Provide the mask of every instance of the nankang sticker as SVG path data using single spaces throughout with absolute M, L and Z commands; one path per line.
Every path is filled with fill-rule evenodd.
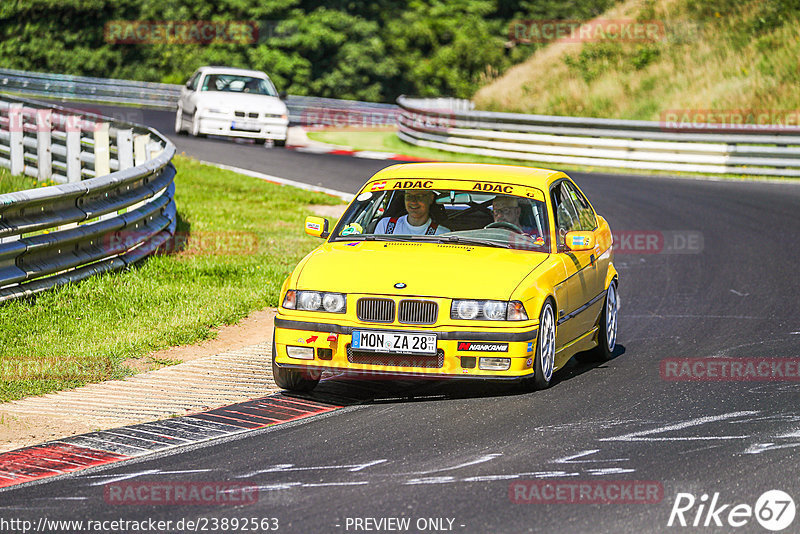
M 468 342 L 458 341 L 457 351 L 486 352 L 508 352 L 508 343 L 494 343 L 472 342 Z

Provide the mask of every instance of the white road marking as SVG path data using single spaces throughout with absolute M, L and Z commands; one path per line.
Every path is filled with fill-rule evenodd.
M 752 445 L 745 450 L 743 454 L 759 454 L 762 452 L 781 449 L 791 448 L 796 447 L 800 447 L 800 443 L 774 444 L 776 443 L 758 443 L 753 445 Z
M 369 484 L 369 481 L 360 481 L 356 482 L 341 482 L 319 483 L 305 483 L 300 487 L 317 487 L 340 486 L 352 486 Z
M 429 477 L 410 479 L 405 482 L 406 485 L 429 484 L 434 484 L 449 483 L 457 481 L 454 477 L 450 476 L 444 476 L 442 477 Z
M 628 461 L 629 458 L 598 459 L 590 460 L 591 459 L 583 460 L 576 460 L 576 458 L 580 458 L 601 452 L 599 448 L 590 450 L 583 451 L 574 455 L 568 456 L 554 460 L 550 463 L 564 463 L 568 464 L 577 463 L 588 463 L 611 462 Z
M 422 475 L 454 470 L 487 462 L 502 455 L 502 453 L 492 453 L 480 457 L 474 460 L 462 463 L 455 466 L 448 467 L 425 471 L 406 473 L 412 475 Z
M 386 459 L 379 459 L 360 464 L 338 465 L 301 467 L 297 467 L 293 464 L 277 464 L 269 468 L 260 470 L 253 471 L 235 478 L 247 478 L 261 474 L 270 473 L 304 471 L 320 470 L 339 469 L 345 469 L 351 472 L 358 472 L 368 467 L 380 464 L 389 461 Z
M 741 411 L 739 412 L 732 412 L 715 416 L 709 416 L 692 419 L 678 423 L 644 431 L 640 431 L 609 438 L 602 438 L 598 441 L 684 441 L 707 440 L 744 439 L 750 437 L 745 435 L 729 436 L 710 436 L 688 437 L 646 437 L 656 434 L 684 429 L 709 423 L 727 420 L 744 416 L 761 413 L 757 411 Z
M 608 468 L 588 469 L 586 472 L 590 475 L 597 476 L 632 473 L 636 471 L 635 469 L 631 469 L 623 468 L 611 467 L 613 468 Z
M 738 296 L 743 297 L 747 296 L 750 294 L 748 293 L 742 293 L 733 289 L 730 289 L 730 292 L 733 293 Z
M 98 486 L 121 481 L 145 475 L 160 475 L 183 474 L 211 472 L 212 469 L 173 470 L 168 470 L 152 469 L 143 471 L 119 475 L 108 474 L 104 475 L 88 475 L 84 478 L 97 479 L 106 479 L 88 485 L 90 486 Z

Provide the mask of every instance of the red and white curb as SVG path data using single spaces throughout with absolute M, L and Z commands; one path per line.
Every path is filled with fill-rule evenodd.
M 202 442 L 270 426 L 283 424 L 337 410 L 344 406 L 277 394 L 192 415 L 133 425 L 65 438 L 0 454 L 0 491 L 28 482 L 71 473 L 97 466 L 124 461 L 169 449 Z
M 428 159 L 394 153 L 375 151 L 369 151 L 365 150 L 359 151 L 334 147 L 318 146 L 287 146 L 286 148 L 300 152 L 318 154 L 326 154 L 348 156 L 365 159 L 416 162 L 431 161 Z

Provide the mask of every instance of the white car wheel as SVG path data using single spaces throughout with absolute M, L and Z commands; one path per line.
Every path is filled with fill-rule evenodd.
M 184 132 L 183 125 L 183 111 L 182 106 L 183 105 L 179 104 L 177 109 L 174 127 L 174 131 L 176 134 L 180 134 Z

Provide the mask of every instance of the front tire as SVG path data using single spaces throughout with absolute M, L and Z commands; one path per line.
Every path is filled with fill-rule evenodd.
M 182 105 L 179 104 L 176 113 L 176 117 L 174 127 L 174 132 L 179 135 L 186 133 L 183 126 L 183 112 Z
M 598 346 L 591 352 L 594 360 L 603 362 L 611 359 L 616 345 L 617 333 L 617 318 L 619 306 L 619 297 L 617 291 L 617 285 L 616 281 L 612 281 L 609 286 L 606 296 L 598 327 Z
M 200 134 L 200 123 L 199 118 L 196 111 L 192 116 L 192 125 L 191 132 L 192 136 L 197 137 L 205 137 L 205 134 Z
M 544 302 L 539 319 L 539 330 L 537 338 L 535 355 L 533 364 L 534 372 L 533 376 L 526 379 L 526 388 L 530 390 L 542 390 L 547 388 L 550 384 L 554 370 L 555 356 L 556 323 L 551 299 Z
M 273 332 L 272 359 L 272 364 L 273 378 L 276 384 L 282 389 L 295 392 L 307 392 L 313 390 L 320 380 L 320 373 L 284 368 L 278 366 L 275 361 L 275 357 L 277 353 Z

